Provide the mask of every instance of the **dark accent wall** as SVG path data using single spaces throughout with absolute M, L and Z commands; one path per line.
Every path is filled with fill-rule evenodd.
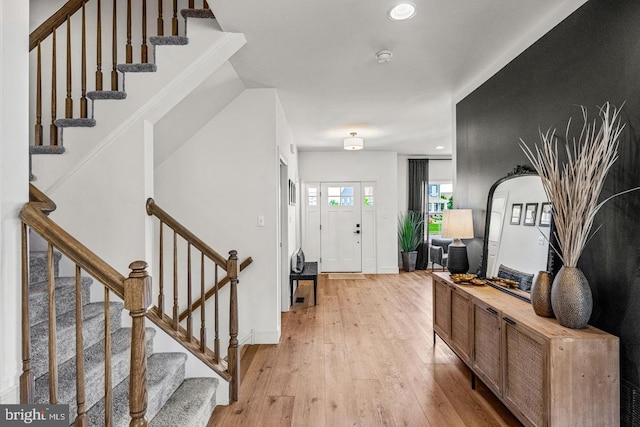
M 610 173 L 603 192 L 604 196 L 640 185 L 640 0 L 590 0 L 472 93 L 457 104 L 457 178 L 456 195 L 458 207 L 475 209 L 474 223 L 476 236 L 483 236 L 487 193 L 493 182 L 505 175 L 517 165 L 529 163 L 518 145 L 520 137 L 531 146 L 539 141 L 538 128 L 557 127 L 563 135 L 569 117 L 573 117 L 573 129 L 579 132 L 582 121 L 579 105 L 588 107 L 593 119 L 598 107 L 608 101 L 620 107 L 625 101 L 623 120 L 627 123 L 620 145 L 620 157 Z M 579 264 L 590 282 L 594 298 L 594 308 L 590 323 L 620 337 L 622 378 L 640 387 L 640 190 L 612 200 L 598 214 L 595 223 L 603 226 L 588 244 Z M 469 246 L 472 260 L 479 261 L 481 245 L 475 242 Z

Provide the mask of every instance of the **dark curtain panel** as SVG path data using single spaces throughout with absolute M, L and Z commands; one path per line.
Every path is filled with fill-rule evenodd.
M 427 215 L 428 211 L 428 201 L 425 196 L 428 183 L 428 159 L 408 159 L 408 211 L 418 211 L 423 217 L 425 226 L 428 230 L 428 219 Z M 416 269 L 426 270 L 428 262 L 428 246 L 425 241 L 418 248 L 417 260 L 416 265 Z
M 408 162 L 408 210 L 415 211 L 425 214 L 427 211 L 427 201 L 424 196 L 428 180 L 428 159 L 409 159 Z

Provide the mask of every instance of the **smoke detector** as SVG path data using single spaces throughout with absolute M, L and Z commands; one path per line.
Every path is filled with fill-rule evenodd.
M 389 63 L 393 54 L 391 51 L 387 50 L 379 50 L 381 51 L 377 52 L 375 56 L 379 63 Z

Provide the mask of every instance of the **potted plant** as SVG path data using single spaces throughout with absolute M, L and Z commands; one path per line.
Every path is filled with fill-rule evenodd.
M 398 221 L 398 238 L 402 257 L 403 269 L 410 272 L 415 270 L 417 255 L 417 248 L 423 241 L 423 229 L 424 221 L 423 217 L 419 212 L 413 211 L 400 214 Z
M 586 108 L 582 107 L 584 125 L 578 138 L 570 138 L 568 124 L 564 144 L 566 161 L 562 161 L 561 153 L 558 149 L 558 137 L 553 129 L 540 133 L 541 144 L 532 149 L 521 140 L 521 147 L 542 179 L 543 186 L 552 207 L 552 213 L 558 247 L 553 247 L 564 263 L 551 285 L 551 303 L 555 316 L 561 325 L 571 328 L 582 328 L 586 326 L 592 312 L 592 295 L 587 279 L 577 265 L 585 246 L 593 235 L 592 226 L 597 213 L 607 201 L 616 196 L 637 190 L 637 187 L 612 195 L 600 201 L 600 195 L 608 172 L 618 157 L 619 138 L 624 127 L 620 120 L 620 109 L 612 108 L 608 102 L 599 109 L 600 127 L 596 121 L 588 121 Z

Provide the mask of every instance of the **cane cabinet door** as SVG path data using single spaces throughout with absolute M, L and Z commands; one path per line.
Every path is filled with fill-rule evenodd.
M 451 331 L 451 290 L 448 284 L 439 280 L 433 280 L 433 287 L 434 313 L 433 315 L 434 329 L 441 338 L 448 343 Z
M 451 304 L 451 330 L 450 337 L 451 345 L 461 359 L 468 364 L 471 362 L 472 335 L 471 306 L 471 298 L 469 294 L 456 288 L 451 290 L 450 298 Z
M 501 356 L 501 321 L 500 312 L 491 306 L 474 298 L 473 303 L 474 329 L 473 333 L 474 345 L 474 350 L 473 367 L 478 376 L 482 379 L 485 384 L 490 388 L 500 397 L 502 393 Z
M 519 412 L 521 416 L 530 421 L 532 425 L 540 426 L 547 425 L 547 411 L 545 398 L 547 386 L 547 341 L 541 336 L 532 330 L 504 315 L 503 320 L 503 353 L 504 367 L 503 398 L 506 404 L 515 412 Z

